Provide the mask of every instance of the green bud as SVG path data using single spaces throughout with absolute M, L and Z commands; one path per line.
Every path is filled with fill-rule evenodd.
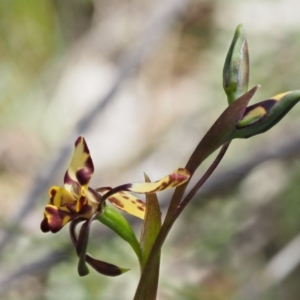
M 237 28 L 226 58 L 223 70 L 223 87 L 227 96 L 228 100 L 228 104 L 230 104 L 237 99 L 242 95 L 246 93 L 248 89 L 249 77 L 249 61 L 248 46 L 245 32 L 241 23 Z
M 248 107 L 245 112 L 243 117 L 237 125 L 236 130 L 231 133 L 231 138 L 248 138 L 255 135 L 262 133 L 268 130 L 278 123 L 292 108 L 296 104 L 300 101 L 300 90 L 296 90 L 280 94 L 261 102 Z
M 105 205 L 104 205 L 102 213 L 98 215 L 97 219 L 102 223 L 111 229 L 127 242 L 128 242 L 136 254 L 139 260 L 140 263 L 141 261 L 141 252 L 140 245 L 131 226 L 123 216 L 123 215 L 113 208 L 109 206 Z

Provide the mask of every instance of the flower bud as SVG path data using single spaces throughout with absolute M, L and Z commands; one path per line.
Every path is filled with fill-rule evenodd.
M 236 130 L 232 132 L 231 137 L 234 138 L 248 138 L 255 135 L 262 133 L 268 130 L 278 123 L 292 108 L 296 104 L 300 101 L 300 90 L 296 90 L 280 94 L 273 97 L 264 101 L 260 102 L 248 107 L 245 112 L 243 117 L 236 126 Z
M 227 96 L 228 100 L 228 104 L 230 104 L 241 96 L 246 93 L 248 89 L 249 77 L 249 61 L 248 46 L 245 32 L 241 23 L 237 28 L 226 58 L 223 70 L 223 87 Z

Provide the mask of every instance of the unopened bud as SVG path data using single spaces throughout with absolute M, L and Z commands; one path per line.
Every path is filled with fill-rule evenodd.
M 241 23 L 237 28 L 226 58 L 223 70 L 223 87 L 227 96 L 228 100 L 228 104 L 230 104 L 237 99 L 242 95 L 246 93 L 248 89 L 249 77 L 249 59 L 248 46 L 245 32 Z

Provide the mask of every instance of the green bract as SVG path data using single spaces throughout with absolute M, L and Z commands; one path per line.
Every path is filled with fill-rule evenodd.
M 111 207 L 104 205 L 102 213 L 98 215 L 97 219 L 102 223 L 111 229 L 127 242 L 128 242 L 136 254 L 139 260 L 140 262 L 141 260 L 141 252 L 140 245 L 132 229 L 132 228 L 128 222 L 123 216 L 123 215 Z

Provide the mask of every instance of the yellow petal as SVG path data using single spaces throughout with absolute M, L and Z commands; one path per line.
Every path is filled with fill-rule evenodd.
M 139 218 L 144 219 L 145 212 L 145 208 L 146 206 L 144 202 L 136 197 L 126 192 L 120 192 L 116 194 L 115 194 L 107 199 L 108 200 L 115 206 L 120 209 L 130 214 Z
M 54 233 L 58 232 L 61 228 L 67 224 L 71 219 L 72 218 L 70 213 L 62 210 L 52 205 L 46 205 L 44 213 L 44 219 L 41 224 L 41 231 L 46 232 L 50 231 Z
M 93 174 L 94 168 L 90 153 L 84 138 L 81 136 L 75 141 L 75 149 L 68 169 L 65 175 L 64 182 L 67 189 L 78 195 L 81 193 L 81 189 L 77 185 L 86 189 Z
M 187 170 L 183 168 L 180 168 L 176 170 L 171 174 L 159 180 L 154 182 L 134 183 L 127 186 L 126 190 L 131 191 L 137 193 L 147 194 L 148 193 L 153 193 L 161 191 L 170 189 L 180 185 L 184 183 L 190 178 L 190 174 Z
M 109 201 L 116 207 L 130 214 L 139 218 L 144 219 L 145 211 L 145 203 L 141 200 L 133 195 L 127 192 L 123 191 L 116 193 L 106 199 Z M 103 195 L 107 193 L 107 192 L 111 190 L 111 188 L 100 188 L 96 190 Z
M 52 186 L 49 191 L 50 200 L 50 204 L 56 207 L 60 207 L 61 206 L 69 203 L 74 201 L 75 200 L 69 192 L 69 191 L 62 187 Z

